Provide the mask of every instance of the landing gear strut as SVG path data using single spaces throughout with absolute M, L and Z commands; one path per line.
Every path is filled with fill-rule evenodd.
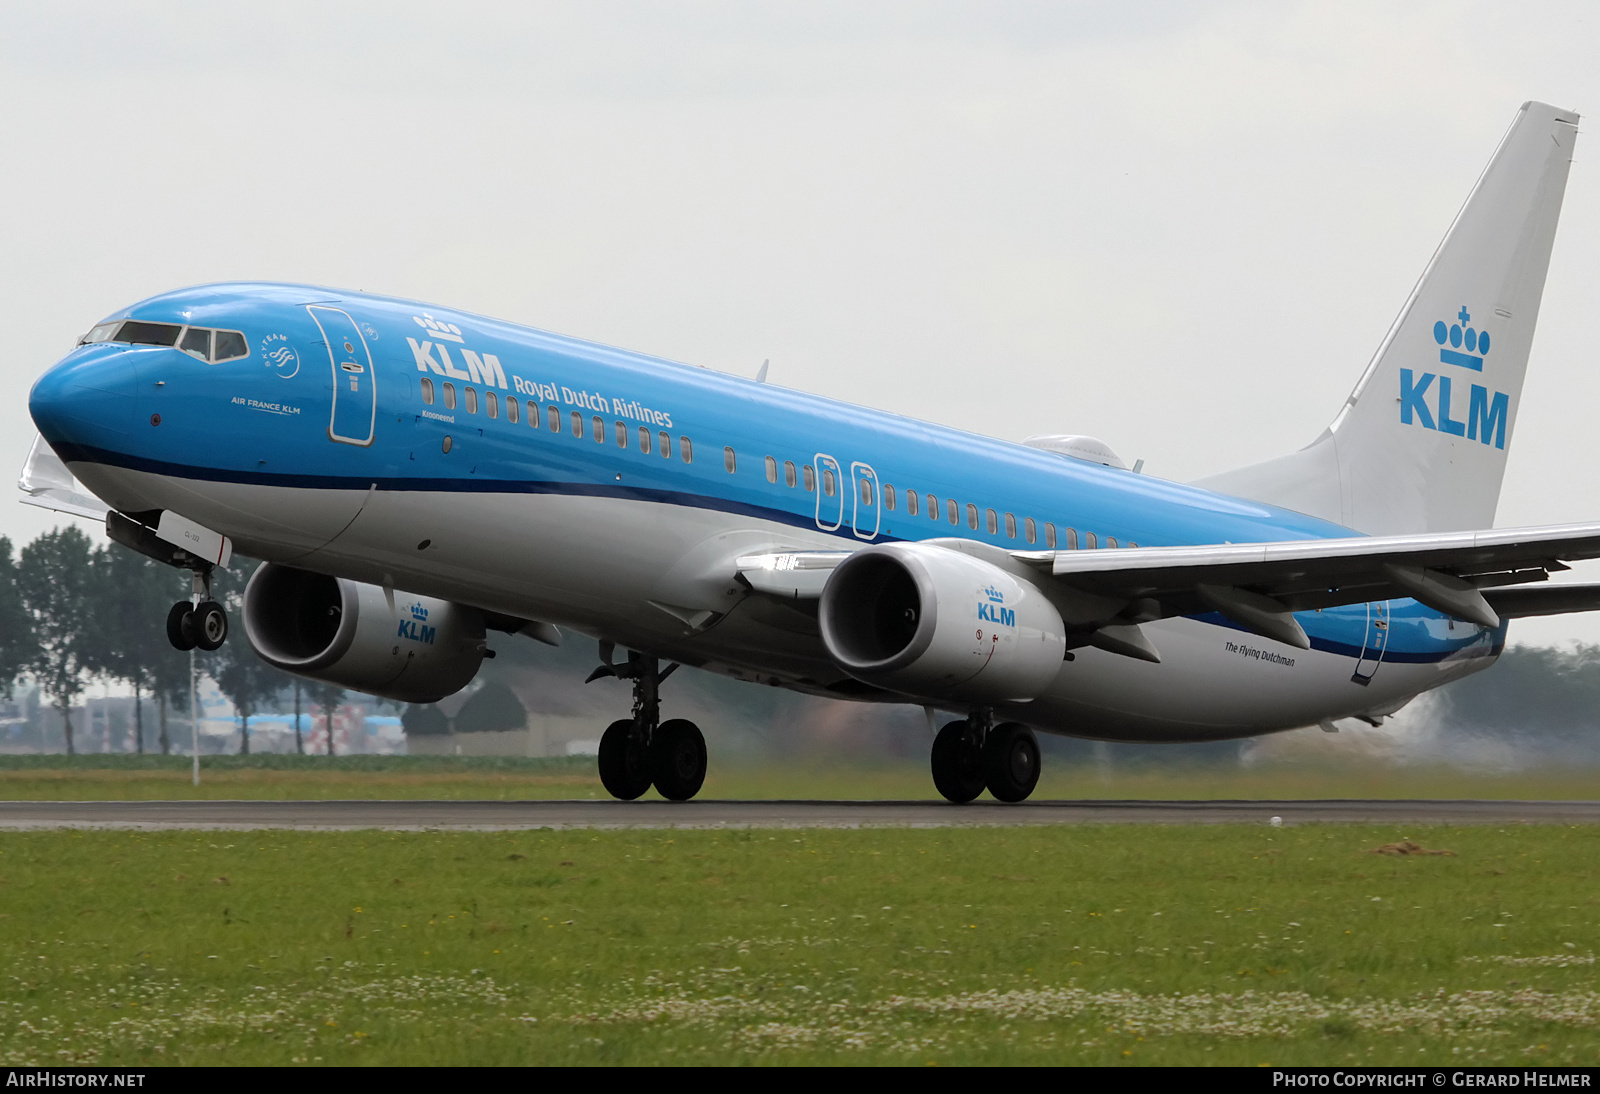
M 173 648 L 185 652 L 196 648 L 207 652 L 214 651 L 222 646 L 226 640 L 229 628 L 226 612 L 218 602 L 211 598 L 210 584 L 211 570 L 195 570 L 192 577 L 193 593 L 191 600 L 176 602 L 169 611 L 166 623 L 167 636 Z
M 967 719 L 948 723 L 937 734 L 932 748 L 931 765 L 934 783 L 940 794 L 953 803 L 962 804 L 973 801 L 986 787 L 997 800 L 1014 803 L 1027 799 L 1036 787 L 1041 767 L 1039 746 L 1033 732 L 1021 723 L 1009 722 L 990 726 L 986 712 L 976 712 Z
M 633 717 L 611 723 L 601 740 L 598 757 L 600 778 L 607 791 L 620 800 L 635 800 L 653 785 L 668 800 L 687 801 L 698 793 L 706 776 L 707 756 L 703 735 L 695 724 L 682 718 L 660 722 L 659 685 L 679 667 L 675 662 L 662 670 L 656 657 L 629 650 L 627 664 L 613 664 L 614 644 L 601 642 L 602 665 L 589 675 L 588 682 L 608 676 L 633 681 Z

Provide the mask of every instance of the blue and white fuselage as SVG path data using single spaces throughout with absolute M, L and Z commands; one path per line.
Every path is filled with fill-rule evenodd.
M 240 613 L 256 652 L 289 671 L 410 701 L 429 701 L 463 687 L 480 666 L 487 627 L 553 640 L 561 627 L 599 638 L 603 672 L 634 681 L 634 717 L 612 724 L 600 741 L 600 777 L 615 796 L 693 797 L 705 774 L 704 738 L 690 722 L 659 719 L 663 659 L 818 694 L 963 712 L 933 742 L 934 782 L 950 800 L 1025 798 L 1038 780 L 1038 746 L 1028 728 L 1107 740 L 1190 741 L 1251 735 L 1354 716 L 1376 721 L 1421 692 L 1492 664 L 1514 617 L 1600 609 L 1600 586 L 1537 584 L 1572 560 L 1600 557 L 1600 524 L 1492 528 L 1577 130 L 1576 114 L 1531 102 L 1523 106 L 1385 339 L 1329 428 L 1305 449 L 1188 485 L 1152 479 L 1091 458 L 1099 443 L 1014 444 L 456 311 L 361 293 L 285 284 L 224 283 L 156 296 L 105 320 L 34 386 L 30 409 L 50 452 L 36 447 L 21 484 L 33 503 L 100 515 L 117 541 L 199 574 L 194 603 L 173 605 L 166 628 L 178 648 L 215 648 L 228 634 L 227 614 L 197 588 L 231 548 L 261 560 Z
M 751 593 L 727 566 L 734 557 L 763 551 L 851 551 L 869 543 L 963 539 L 1014 553 L 1345 539 L 1358 533 L 1328 520 L 1049 452 L 442 308 L 360 293 L 293 285 L 236 283 L 200 287 L 143 300 L 96 329 L 126 320 L 240 335 L 234 356 L 179 347 L 104 341 L 79 346 L 35 385 L 30 405 L 42 435 L 88 488 L 124 514 L 171 510 L 226 535 L 248 556 L 545 622 L 741 678 L 847 697 L 918 701 L 919 697 L 863 689 L 829 657 L 809 616 Z M 1416 693 L 1492 663 L 1506 630 L 1469 624 L 1402 597 L 1294 613 L 1311 646 L 1300 650 L 1256 635 L 1212 611 L 1144 622 L 1160 664 L 1080 646 L 1041 695 L 996 711 L 1047 731 L 1107 739 L 1194 740 L 1249 735 L 1395 707 Z

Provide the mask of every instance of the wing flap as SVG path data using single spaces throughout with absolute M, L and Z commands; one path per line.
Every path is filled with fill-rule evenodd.
M 1085 551 L 1020 552 L 1013 556 L 1071 585 L 1091 591 L 1134 598 L 1155 598 L 1184 614 L 1207 607 L 1195 591 L 1201 585 L 1239 588 L 1273 598 L 1295 611 L 1380 599 L 1413 597 L 1463 619 L 1482 620 L 1488 606 L 1476 590 L 1542 580 L 1551 572 L 1566 569 L 1565 561 L 1600 557 L 1600 523 L 1503 530 L 1184 547 L 1148 547 Z

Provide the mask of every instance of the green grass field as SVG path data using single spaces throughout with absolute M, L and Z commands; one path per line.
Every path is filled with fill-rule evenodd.
M 469 833 L 15 832 L 0 834 L 0 1060 L 8 1064 L 916 1063 L 1271 1064 L 1322 1063 L 1592 1063 L 1600 1049 L 1595 953 L 1600 910 L 1600 828 L 1475 828 L 1087 826 L 1013 829 Z M 1403 836 L 1455 855 L 1391 857 L 1370 849 Z
M 184 757 L 109 755 L 0 756 L 0 800 L 263 799 L 466 799 L 489 800 L 605 797 L 591 756 L 542 759 L 403 756 L 306 757 L 275 755 L 204 757 L 199 788 L 190 782 L 190 761 Z M 1537 771 L 1498 775 L 1462 771 L 1348 764 L 1181 768 L 1155 765 L 1107 771 L 1047 761 L 1036 799 L 1129 799 L 1484 798 L 1591 799 L 1598 788 L 1593 770 Z M 701 797 L 747 799 L 927 799 L 936 796 L 924 761 L 827 766 L 801 762 L 759 765 L 713 763 Z

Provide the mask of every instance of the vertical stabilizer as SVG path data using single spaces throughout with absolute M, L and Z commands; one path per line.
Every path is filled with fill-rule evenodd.
M 1331 520 L 1372 535 L 1486 528 L 1493 523 L 1577 130 L 1578 114 L 1531 101 L 1523 106 L 1383 342 L 1331 426 L 1309 448 L 1195 483 L 1208 489 L 1274 504 Z

